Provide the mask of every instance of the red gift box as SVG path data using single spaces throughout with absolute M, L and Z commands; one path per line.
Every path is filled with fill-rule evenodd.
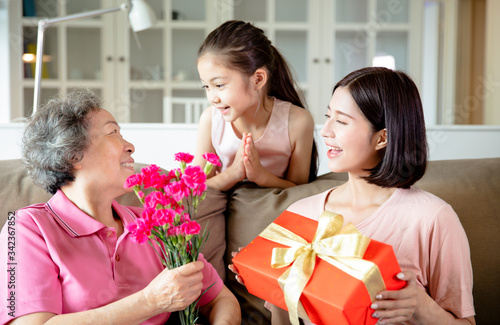
M 378 320 L 370 316 L 374 312 L 370 307 L 372 300 L 365 283 L 339 269 L 321 258 L 316 257 L 316 264 L 312 276 L 307 283 L 300 297 L 300 301 L 311 321 L 316 324 L 375 324 Z M 285 301 L 283 291 L 278 282 L 278 278 L 290 267 L 280 268 L 273 268 L 271 264 L 273 248 L 286 246 L 258 236 L 234 257 L 233 261 L 249 292 L 283 309 L 288 310 Z M 371 262 L 377 265 L 384 283 L 387 290 L 396 290 L 405 286 L 405 282 L 395 277 L 401 271 L 391 246 L 374 240 L 370 240 L 362 259 Z M 318 227 L 318 222 L 285 210 L 273 223 L 287 229 L 311 243 Z

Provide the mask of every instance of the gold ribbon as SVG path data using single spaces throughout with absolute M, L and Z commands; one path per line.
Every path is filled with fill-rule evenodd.
M 290 320 L 293 325 L 299 325 L 298 317 L 306 317 L 300 298 L 304 289 L 313 273 L 317 256 L 346 273 L 364 283 L 373 302 L 377 293 L 385 289 L 385 285 L 377 265 L 371 262 L 362 259 L 370 242 L 369 238 L 363 235 L 351 224 L 343 228 L 343 216 L 328 211 L 324 211 L 318 221 L 317 230 L 311 243 L 285 228 L 273 223 L 266 228 L 259 236 L 272 241 L 288 246 L 290 248 L 273 248 L 272 255 L 272 268 L 280 268 L 292 265 L 278 280 L 284 292 L 285 302 L 288 308 Z

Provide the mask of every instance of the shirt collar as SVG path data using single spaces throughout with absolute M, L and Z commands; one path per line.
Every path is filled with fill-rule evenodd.
M 46 209 L 69 235 L 73 237 L 83 236 L 95 233 L 100 230 L 107 227 L 84 212 L 68 199 L 64 193 L 59 189 L 54 196 L 45 204 Z M 128 209 L 113 201 L 112 205 L 114 209 L 123 222 L 125 230 L 127 225 L 135 220 L 134 214 Z

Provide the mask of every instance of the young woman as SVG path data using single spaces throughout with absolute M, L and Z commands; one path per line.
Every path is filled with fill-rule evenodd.
M 424 175 L 427 159 L 427 144 L 422 105 L 416 85 L 405 73 L 384 68 L 365 68 L 350 73 L 335 86 L 328 109 L 326 122 L 321 132 L 327 146 L 328 165 L 331 172 L 347 172 L 349 177 L 345 184 L 299 201 L 290 206 L 288 210 L 317 220 L 325 209 L 343 215 L 345 224 L 352 223 L 366 236 L 392 246 L 402 270 L 398 277 L 407 282 L 406 288 L 396 291 L 384 291 L 379 293 L 372 305 L 373 316 L 379 319 L 379 324 L 475 324 L 472 291 L 472 271 L 467 237 L 456 214 L 450 205 L 437 197 L 412 185 Z M 289 324 L 288 312 L 271 305 L 273 324 Z
M 198 70 L 208 98 L 212 105 L 204 111 L 201 117 L 198 133 L 195 163 L 203 166 L 205 162 L 200 156 L 206 152 L 215 152 L 219 157 L 223 165 L 208 176 L 207 185 L 223 190 L 228 190 L 239 182 L 246 179 L 264 187 L 273 187 L 284 188 L 305 183 L 315 178 L 317 170 L 317 153 L 313 138 L 314 126 L 312 117 L 303 105 L 294 87 L 294 82 L 285 60 L 265 35 L 262 30 L 242 21 L 228 21 L 209 34 L 199 50 L 198 57 Z

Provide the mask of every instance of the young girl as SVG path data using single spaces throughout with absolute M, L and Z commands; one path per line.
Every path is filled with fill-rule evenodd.
M 345 184 L 299 201 L 290 206 L 288 210 L 317 220 L 325 209 L 343 215 L 345 224 L 352 222 L 363 235 L 392 246 L 402 270 L 398 277 L 407 282 L 407 287 L 397 291 L 383 291 L 378 293 L 371 307 L 373 316 L 379 319 L 379 324 L 475 324 L 472 291 L 472 271 L 469 246 L 465 232 L 456 214 L 450 205 L 433 195 L 412 186 L 425 173 L 427 157 L 426 135 L 422 106 L 417 88 L 411 79 L 404 73 L 383 68 L 364 68 L 348 75 L 336 85 L 328 109 L 327 120 L 321 132 L 328 150 L 329 168 L 332 172 L 347 172 L 349 177 Z M 272 305 L 273 324 L 289 324 L 288 313 Z
M 298 94 L 294 88 L 294 83 L 285 60 L 264 34 L 262 30 L 242 21 L 228 21 L 209 34 L 198 51 L 198 70 L 208 98 L 212 105 L 204 111 L 200 119 L 195 157 L 195 163 L 203 166 L 206 162 L 202 157 L 202 153 L 209 152 L 217 153 L 223 165 L 208 176 L 207 185 L 225 191 L 246 179 L 264 187 L 286 188 L 299 184 L 303 184 L 315 178 L 317 170 L 317 152 L 313 137 L 314 131 L 314 123 L 311 115 L 303 106 Z

